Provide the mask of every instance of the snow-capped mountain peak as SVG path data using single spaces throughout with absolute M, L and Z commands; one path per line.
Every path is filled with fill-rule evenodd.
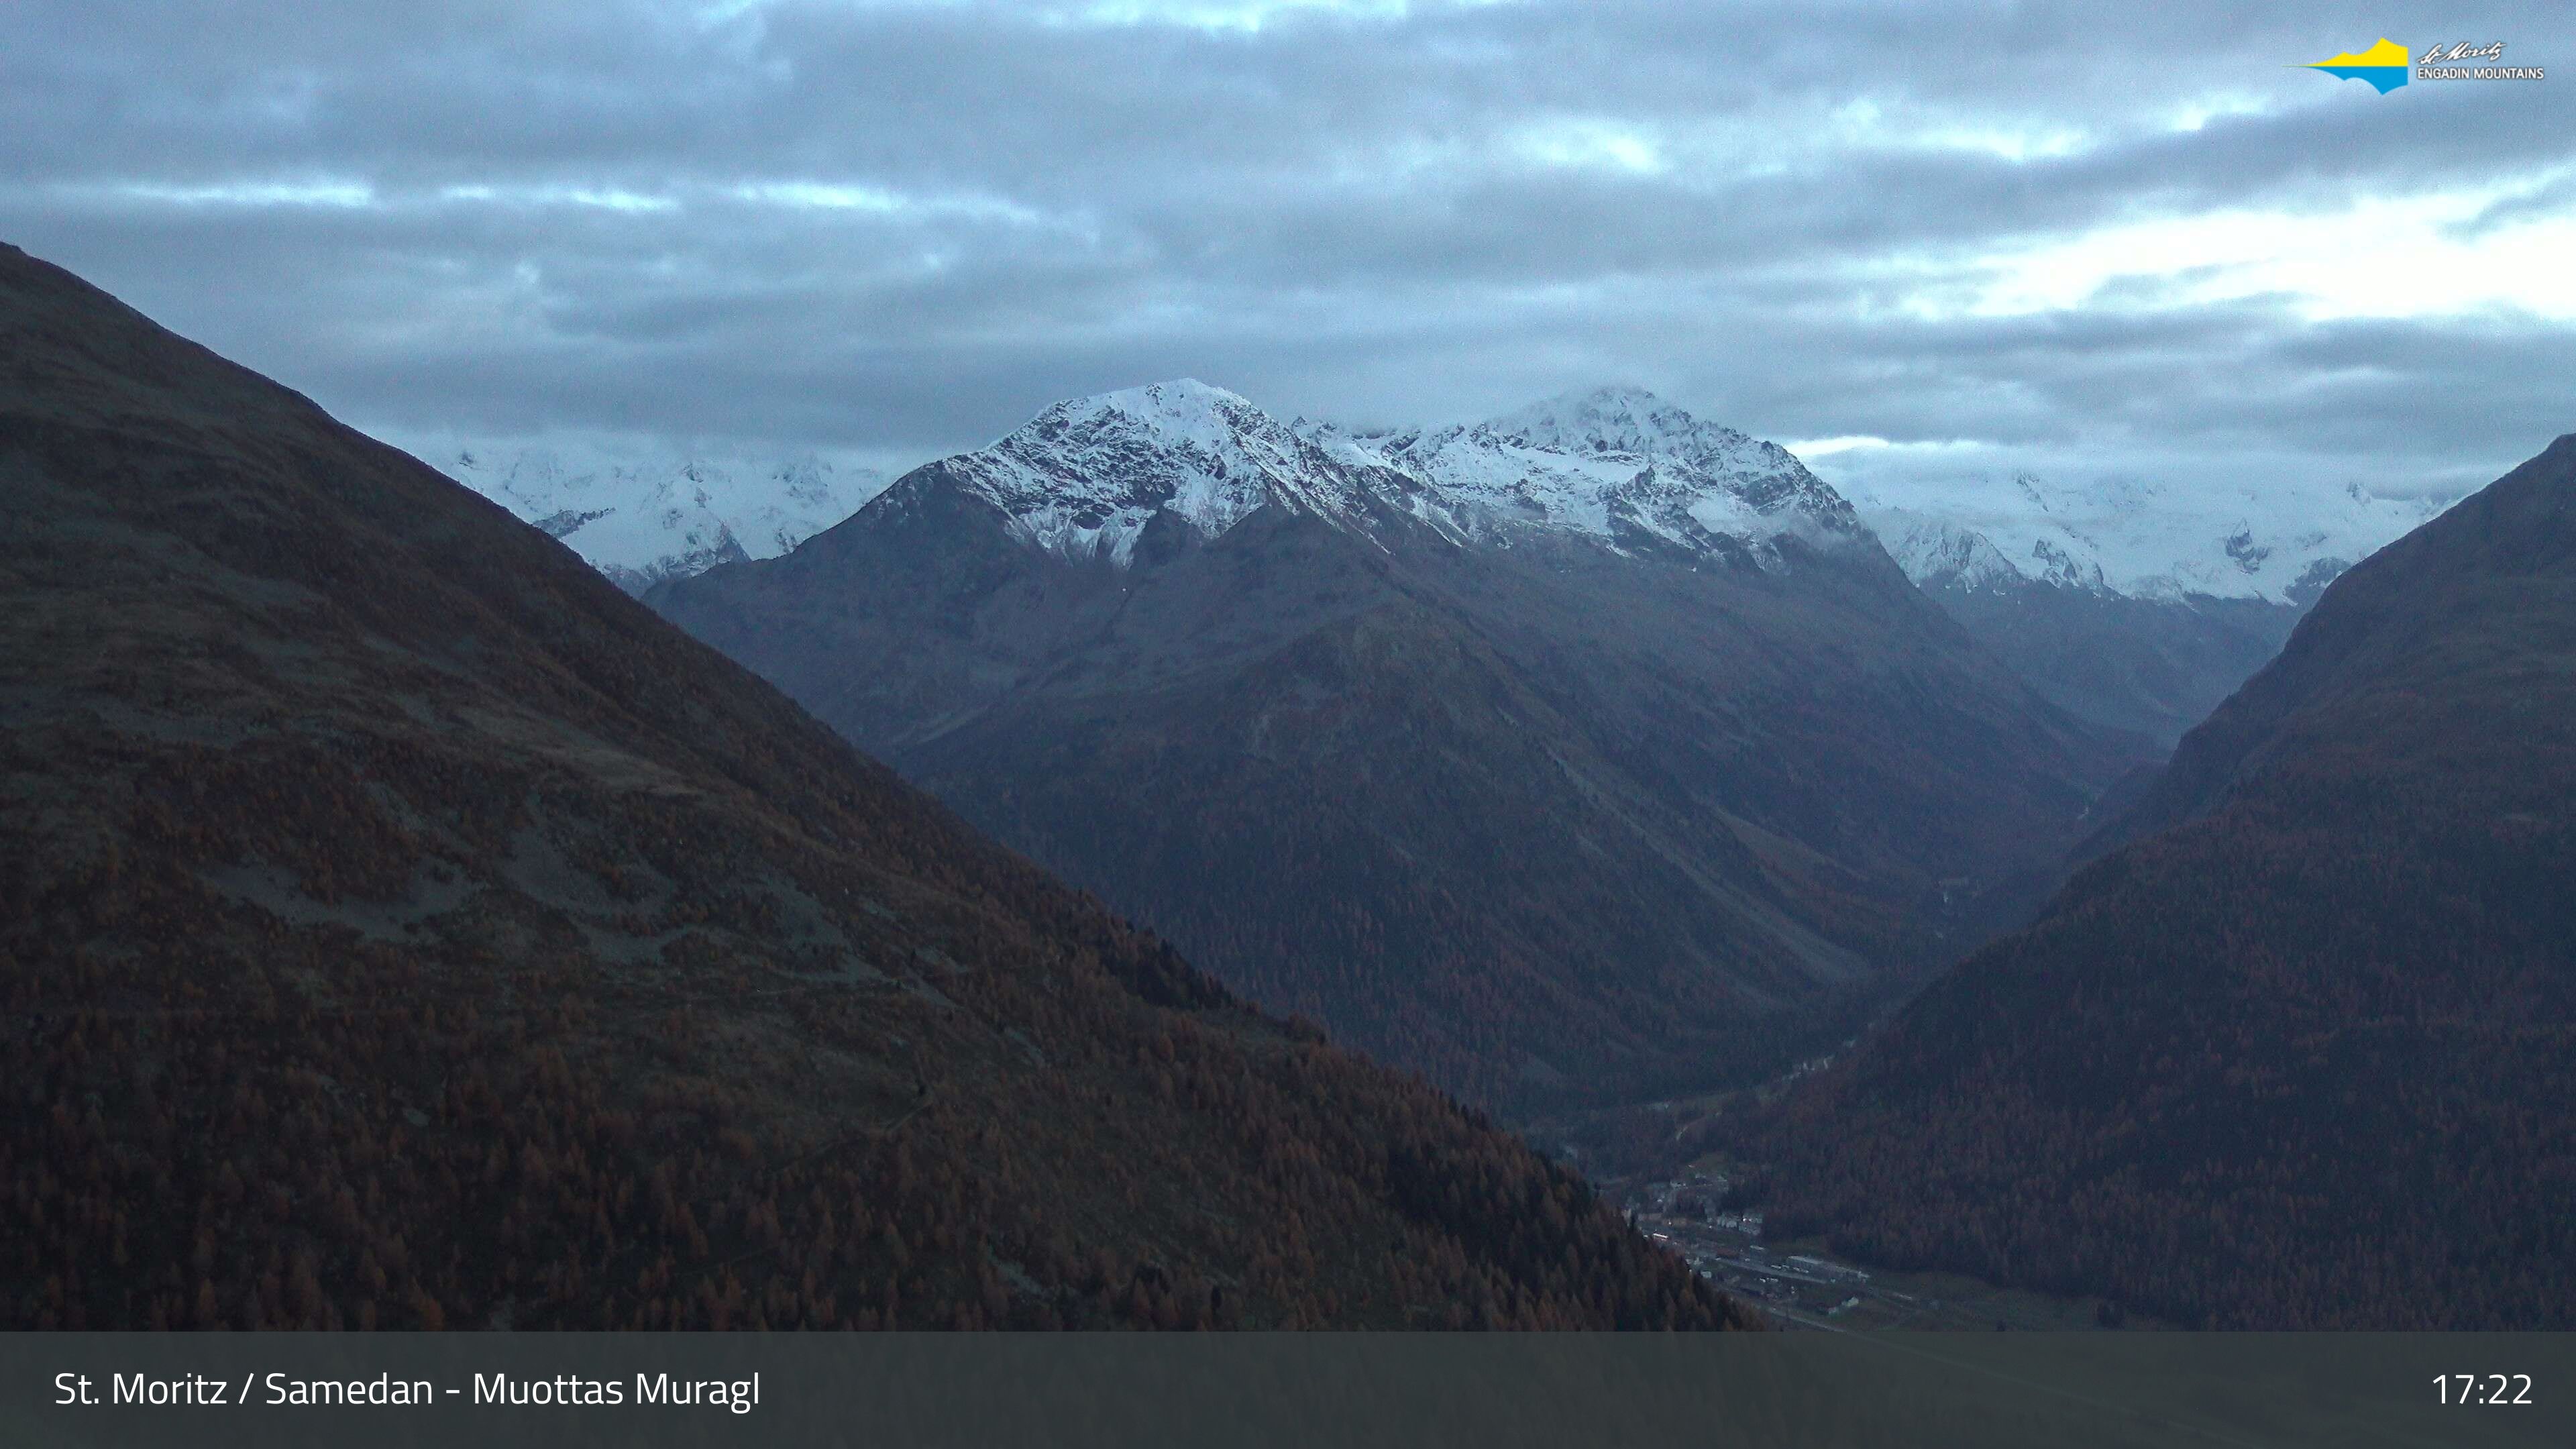
M 1103 556 L 1124 565 L 1147 525 L 1160 515 L 1175 516 L 1209 538 L 1224 533 L 1265 505 L 1348 520 L 1360 499 L 1357 460 L 1330 455 L 1241 396 L 1188 377 L 1056 403 L 987 448 L 945 460 L 945 472 L 1004 513 L 1015 536 L 1040 549 L 1070 556 Z
M 1913 581 L 1926 588 L 1949 585 L 1973 592 L 2004 591 L 2027 578 L 1983 533 L 1928 521 L 1906 525 L 1901 532 L 1883 532 L 1882 538 L 1896 562 Z
M 1578 455 L 1622 454 L 1646 457 L 1680 457 L 1697 463 L 1762 461 L 1778 467 L 1786 452 L 1728 428 L 1704 422 L 1640 387 L 1608 386 L 1543 400 L 1477 424 L 1476 432 L 1506 444 Z

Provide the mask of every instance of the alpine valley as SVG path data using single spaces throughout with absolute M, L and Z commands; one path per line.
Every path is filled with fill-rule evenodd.
M 2168 767 L 2085 850 L 2093 856 L 2029 927 L 1989 943 L 1907 1005 L 1883 1031 L 1761 1112 L 1711 1125 L 1760 1169 L 1749 1189 L 1784 1236 L 1814 1235 L 1878 1265 L 1941 1269 L 2106 1300 L 2180 1323 L 2232 1328 L 2565 1329 L 2576 1324 L 2576 1223 L 2566 1211 L 2576 1166 L 2576 632 L 2576 435 L 2572 435 L 2337 578 L 2271 663 L 2184 739 Z
M 1184 380 L 1057 404 L 991 446 L 914 469 L 853 516 L 778 559 L 725 565 L 656 586 L 647 601 L 995 834 L 1157 931 L 1233 988 L 1477 1100 L 1519 1112 L 1653 1096 L 1756 1075 L 1841 1036 L 2050 871 L 2105 789 L 2147 755 L 2143 740 L 2079 720 L 2035 693 L 1910 582 L 1847 502 L 1786 452 L 1627 388 L 1563 396 L 1478 425 L 1366 436 L 1270 416 L 1232 392 Z

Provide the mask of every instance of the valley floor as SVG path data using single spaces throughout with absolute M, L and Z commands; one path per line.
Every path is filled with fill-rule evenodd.
M 1785 1327 L 1840 1331 L 2069 1331 L 2119 1328 L 2170 1329 L 2180 1327 L 2098 1297 L 2053 1294 L 1944 1271 L 1901 1271 L 1835 1257 L 1821 1238 L 1766 1238 L 1764 1213 L 1730 1204 L 1729 1188 L 1748 1165 L 1696 1146 L 1705 1127 L 1731 1111 L 1775 1100 L 1796 1083 L 1831 1064 L 1837 1052 L 1814 1056 L 1755 1086 L 1688 1098 L 1567 1115 L 1529 1125 L 1532 1143 L 1583 1169 L 1606 1200 L 1619 1204 L 1648 1238 L 1684 1259 L 1696 1274 Z
M 1757 1306 L 1784 1327 L 1831 1330 L 2060 1331 L 2112 1328 L 2155 1329 L 2175 1326 L 2124 1311 L 2097 1298 L 2062 1296 L 1996 1285 L 1955 1273 L 1891 1271 L 1829 1257 L 1821 1240 L 1764 1241 L 1762 1214 L 1728 1212 L 1711 1206 L 1723 1198 L 1725 1180 L 1701 1172 L 1682 1179 L 1643 1183 L 1629 1192 L 1625 1205 L 1647 1238 L 1683 1257 L 1699 1275 L 1740 1300 Z

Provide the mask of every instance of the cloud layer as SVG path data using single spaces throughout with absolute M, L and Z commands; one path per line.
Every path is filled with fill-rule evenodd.
M 2505 40 L 2509 63 L 2570 68 L 2542 82 L 2418 82 L 2389 95 L 2293 66 L 2372 43 L 2335 7 L 2152 6 L 2110 19 L 2078 6 L 1574 4 L 507 4 L 119 7 L 23 0 L 0 15 L 0 233 L 390 437 L 576 434 L 915 459 L 988 440 L 1055 398 L 1182 374 L 1221 382 L 1276 409 L 1369 424 L 1476 416 L 1580 384 L 1639 381 L 1711 417 L 1786 441 L 1841 439 L 1821 471 L 1992 469 L 2365 483 L 2391 492 L 2473 486 L 2576 424 L 2576 67 L 2540 27 L 2456 35 L 2453 13 L 2397 7 L 2372 22 L 2410 46 Z

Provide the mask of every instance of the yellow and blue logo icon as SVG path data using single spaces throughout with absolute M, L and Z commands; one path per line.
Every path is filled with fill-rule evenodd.
M 2367 50 L 2359 53 L 2341 53 L 2307 66 L 2342 79 L 2359 79 L 2367 82 L 2383 95 L 2408 83 L 2412 60 L 2408 48 L 2383 37 Z

